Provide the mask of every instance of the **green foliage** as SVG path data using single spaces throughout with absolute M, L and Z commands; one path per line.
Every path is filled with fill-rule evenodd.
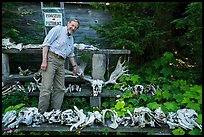
M 39 32 L 44 32 L 42 23 L 33 21 L 32 22 L 28 22 L 24 17 L 26 15 L 32 15 L 34 14 L 30 9 L 28 10 L 19 11 L 18 9 L 21 5 L 22 7 L 23 2 L 4 2 L 2 5 L 2 38 L 10 38 L 17 43 L 30 44 L 30 43 L 35 44 L 37 44 L 42 43 L 43 39 L 43 37 L 36 33 Z M 29 27 L 29 29 L 22 29 L 21 25 L 27 28 L 28 25 L 32 25 L 34 27 Z M 30 33 L 31 32 L 33 33 Z
M 152 111 L 160 107 L 166 115 L 169 112 L 175 112 L 179 109 L 187 108 L 195 110 L 198 114 L 198 118 L 196 122 L 200 124 L 202 123 L 202 86 L 194 84 L 194 85 L 189 81 L 183 79 L 179 80 L 179 77 L 174 76 L 176 71 L 178 71 L 176 66 L 177 62 L 171 52 L 165 52 L 162 57 L 155 60 L 148 66 L 141 68 L 140 75 L 123 76 L 119 79 L 122 84 L 126 86 L 130 85 L 141 84 L 144 86 L 152 83 L 160 86 L 161 89 L 156 91 L 154 96 L 147 95 L 145 94 L 134 96 L 131 90 L 125 90 L 122 96 L 112 109 L 116 110 L 120 117 L 121 117 L 127 114 L 127 110 L 133 112 L 134 108 L 140 107 L 142 106 L 150 108 Z M 189 134 L 185 131 L 178 129 L 180 130 L 173 130 L 174 134 Z M 168 73 L 161 68 L 171 68 L 172 71 Z M 118 90 L 120 89 L 119 85 L 114 85 L 113 88 Z
M 173 24 L 175 24 L 176 28 L 179 30 L 185 29 L 184 35 L 179 36 L 178 38 L 179 46 L 183 47 L 183 50 L 179 53 L 183 56 L 189 57 L 191 58 L 190 61 L 192 64 L 195 64 L 195 68 L 193 73 L 197 74 L 196 75 L 196 79 L 201 79 L 200 71 L 201 73 L 202 71 L 202 28 L 202 3 L 200 2 L 193 2 L 189 4 L 188 5 L 183 15 L 185 17 L 176 19 L 171 22 Z
M 24 104 L 26 108 L 27 107 L 31 106 L 30 103 L 31 103 L 30 100 L 29 96 L 25 93 L 24 92 L 12 91 L 15 92 L 15 96 L 13 95 L 8 95 L 2 96 L 2 100 L 5 100 L 3 101 L 2 102 L 2 112 L 6 111 L 5 110 L 11 106 L 12 106 L 11 108 L 19 107 L 19 104 Z M 36 99 L 35 101 L 37 101 Z
M 4 114 L 7 112 L 14 110 L 16 110 L 17 113 L 21 110 L 25 108 L 24 106 L 26 105 L 21 103 L 19 104 L 18 104 L 14 106 L 10 106 L 4 110 Z

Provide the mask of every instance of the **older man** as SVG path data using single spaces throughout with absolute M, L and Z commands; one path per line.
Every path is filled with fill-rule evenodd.
M 38 109 L 40 113 L 43 113 L 49 110 L 49 106 L 51 111 L 53 109 L 56 110 L 60 110 L 63 102 L 65 91 L 64 93 L 65 85 L 65 68 L 64 66 L 66 57 L 69 57 L 71 63 L 73 68 L 73 72 L 77 74 L 77 64 L 74 57 L 75 56 L 74 51 L 74 40 L 72 34 L 78 29 L 80 24 L 78 20 L 74 19 L 72 19 L 68 21 L 67 26 L 56 26 L 51 29 L 48 34 L 45 38 L 43 44 L 42 43 L 43 48 L 42 53 L 42 62 L 41 66 L 42 74 L 42 89 L 39 96 Z

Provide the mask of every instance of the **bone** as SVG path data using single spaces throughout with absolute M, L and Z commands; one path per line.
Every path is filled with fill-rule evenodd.
M 70 129 L 71 132 L 73 129 L 74 128 L 78 129 L 78 127 L 84 123 L 86 118 L 86 116 L 83 112 L 83 109 L 81 109 L 79 110 L 75 105 L 74 108 L 76 110 L 74 110 L 77 115 L 78 115 L 79 119 L 79 121 L 71 126 Z
M 161 124 L 166 124 L 167 123 L 167 119 L 166 116 L 162 110 L 161 107 L 158 107 L 154 112 L 154 119 L 157 121 L 155 121 L 157 124 L 158 125 L 161 127 Z
M 124 74 L 124 73 L 128 71 L 129 70 L 124 70 L 128 67 L 123 65 L 126 63 L 125 59 L 123 63 L 121 63 L 121 57 L 119 57 L 117 64 L 114 71 L 111 73 L 109 80 L 104 83 L 106 85 L 111 83 L 112 84 L 120 84 L 116 82 L 118 78 Z
M 16 110 L 11 110 L 13 111 L 9 111 L 4 114 L 6 115 L 3 115 L 2 123 L 4 126 L 5 127 L 9 124 L 14 121 L 17 116 L 17 114 Z
M 52 124 L 53 123 L 60 123 L 61 121 L 61 110 L 53 110 L 50 116 L 49 115 L 48 123 Z
M 93 124 L 95 120 L 95 116 L 93 112 L 88 112 L 88 116 L 86 117 L 85 122 L 83 125 L 83 127 L 88 126 L 94 125 Z
M 94 45 L 88 45 L 81 43 L 79 44 L 75 43 L 74 46 L 76 48 L 79 50 L 100 50 L 98 48 L 93 46 Z
M 187 130 L 189 129 L 192 130 L 195 126 L 195 120 L 197 119 L 198 115 L 195 111 L 196 110 L 191 109 L 187 109 L 186 108 L 178 110 L 177 109 L 178 121 L 179 125 L 183 128 Z
M 140 127 L 143 128 L 147 125 L 150 125 L 151 127 L 155 127 L 154 118 L 153 120 L 153 115 L 150 109 L 146 107 L 138 107 L 140 108 L 135 108 L 133 114 L 134 123 Z
M 78 115 L 77 117 L 76 113 L 73 113 L 75 112 L 71 109 L 68 109 L 66 110 L 61 113 L 61 124 L 63 124 L 71 126 L 72 124 L 77 122 L 78 120 Z
M 43 45 L 35 44 L 31 44 L 23 45 L 22 43 L 16 44 L 14 43 L 16 42 L 11 42 L 11 39 L 9 38 L 5 38 L 3 39 L 2 40 L 2 46 L 7 49 L 18 49 L 20 52 L 22 49 L 33 48 L 41 48 L 42 46 Z
M 118 118 L 117 112 L 114 110 L 109 109 L 105 109 L 103 110 L 102 111 L 102 122 L 104 126 L 107 126 L 113 129 L 116 129 L 118 126 L 117 120 Z M 106 117 L 105 119 L 106 113 L 110 112 L 108 113 L 110 113 L 111 121 L 113 123 L 106 123 L 106 119 L 105 121 Z

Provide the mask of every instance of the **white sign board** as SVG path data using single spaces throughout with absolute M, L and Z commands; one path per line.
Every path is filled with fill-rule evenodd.
M 45 26 L 50 26 L 51 27 L 52 26 L 63 25 L 62 13 L 44 13 L 44 16 L 45 20 L 44 18 L 45 24 Z

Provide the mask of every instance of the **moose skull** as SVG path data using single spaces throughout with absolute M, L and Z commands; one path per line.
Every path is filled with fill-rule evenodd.
M 102 89 L 104 82 L 101 80 L 96 79 L 98 80 L 93 80 L 92 82 L 92 86 L 91 84 L 93 91 L 93 96 L 98 96 L 98 93 L 99 95 L 102 91 Z

